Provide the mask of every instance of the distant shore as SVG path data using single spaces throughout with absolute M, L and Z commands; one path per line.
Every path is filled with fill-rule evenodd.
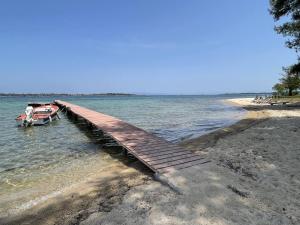
M 58 96 L 134 96 L 137 94 L 123 93 L 94 93 L 88 94 L 78 93 L 74 94 L 66 93 L 0 93 L 0 96 L 9 97 L 9 96 L 13 96 L 28 97 L 26 96 L 33 97 L 40 97 L 47 96 L 45 97 Z
M 246 96 L 253 96 L 257 95 L 261 96 L 264 95 L 268 95 L 271 93 L 233 93 L 213 94 L 189 94 L 185 95 L 177 94 L 143 94 L 123 93 L 117 93 L 119 92 L 113 93 L 114 92 L 110 93 L 111 92 L 105 93 L 15 93 L 11 92 L 13 93 L 0 93 L 0 97 L 19 96 L 38 96 L 36 97 L 44 96 L 48 97 L 49 96 L 96 96 L 151 96 L 155 95 L 172 96 L 224 96 L 229 98 L 232 96 L 237 96 L 237 95 L 241 96 L 245 95 Z

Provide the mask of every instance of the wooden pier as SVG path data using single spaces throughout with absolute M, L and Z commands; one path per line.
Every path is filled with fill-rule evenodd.
M 141 129 L 114 117 L 66 102 L 55 99 L 55 103 L 59 106 L 65 108 L 73 114 L 84 119 L 88 123 L 99 129 L 104 133 L 112 138 L 121 146 L 134 156 L 153 171 L 156 173 L 163 173 L 178 169 L 182 169 L 196 165 L 209 162 L 206 159 L 187 150 Z

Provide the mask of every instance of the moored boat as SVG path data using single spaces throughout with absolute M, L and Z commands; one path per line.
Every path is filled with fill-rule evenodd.
M 58 113 L 59 107 L 54 104 L 50 103 L 29 103 L 27 107 L 26 108 L 25 113 L 20 115 L 16 118 L 17 125 L 22 126 L 26 126 L 24 127 L 35 125 L 43 125 L 47 124 L 60 117 L 59 116 Z

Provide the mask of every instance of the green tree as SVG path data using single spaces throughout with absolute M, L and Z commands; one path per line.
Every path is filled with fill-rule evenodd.
M 291 96 L 292 96 L 294 91 L 298 89 L 299 89 L 300 85 L 300 77 L 298 72 L 294 72 L 293 69 L 293 65 L 292 67 L 284 68 L 283 69 L 284 73 L 282 78 L 279 80 L 281 80 L 281 84 L 287 89 L 288 89 L 288 95 Z
M 280 25 L 275 27 L 275 29 L 278 33 L 283 35 L 284 36 L 290 36 L 291 38 L 286 43 L 289 48 L 292 48 L 296 50 L 296 51 L 300 50 L 300 1 L 298 0 L 270 0 L 270 7 L 271 5 L 270 12 L 271 14 L 275 20 L 276 21 L 283 17 L 289 17 L 289 21 L 285 22 L 284 23 Z
M 285 90 L 286 90 L 285 86 L 281 83 L 278 83 L 274 85 L 272 89 L 275 91 L 276 91 L 277 95 L 282 96 L 285 94 Z
M 275 26 L 275 31 L 276 29 L 277 33 L 281 34 L 285 37 L 289 37 L 289 38 L 286 42 L 286 46 L 289 48 L 294 49 L 297 53 L 300 49 L 300 0 L 270 0 L 270 10 L 269 10 L 275 21 L 279 21 L 281 18 L 285 18 L 285 22 L 277 26 Z M 298 63 L 293 66 L 293 72 L 300 72 L 300 60 L 298 55 Z
M 290 37 L 286 42 L 287 47 L 293 49 L 298 53 L 300 49 L 300 0 L 270 0 L 270 12 L 273 17 L 275 21 L 278 21 L 282 18 L 284 18 L 284 22 L 274 28 L 277 32 L 277 33 L 281 34 L 285 37 Z M 291 96 L 295 90 L 299 89 L 300 85 L 300 80 L 299 76 L 300 72 L 300 59 L 298 55 L 298 63 L 295 64 L 287 68 L 283 68 L 284 73 L 282 78 L 280 79 L 281 83 L 274 85 L 273 89 L 278 91 L 280 89 L 281 91 L 282 85 L 288 90 L 289 97 Z

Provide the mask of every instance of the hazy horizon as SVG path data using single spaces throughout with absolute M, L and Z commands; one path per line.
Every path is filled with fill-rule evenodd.
M 178 94 L 158 93 L 119 93 L 115 92 L 109 93 L 111 92 L 105 93 L 61 93 L 57 92 L 51 93 L 18 93 L 8 92 L 6 93 L 0 93 L 0 95 L 134 95 L 145 95 L 149 96 L 162 95 L 167 95 L 182 96 L 186 95 L 187 96 L 197 95 L 201 96 L 229 95 L 238 95 L 257 94 L 271 94 L 271 92 L 239 92 L 225 93 L 221 93 L 209 94 L 205 93 L 185 94 Z

